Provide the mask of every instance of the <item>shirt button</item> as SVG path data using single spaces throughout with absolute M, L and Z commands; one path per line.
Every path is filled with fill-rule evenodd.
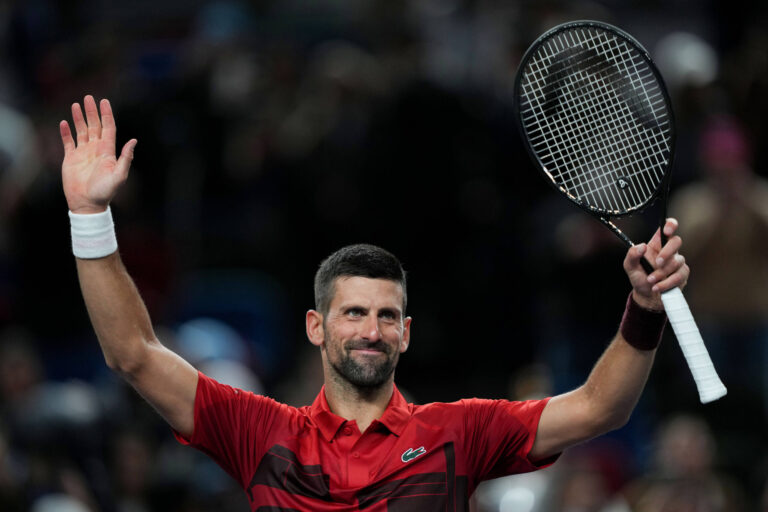
M 352 433 L 352 429 L 349 427 L 345 427 L 343 430 L 343 434 L 347 436 L 351 435 Z
M 360 456 L 358 451 L 352 453 L 352 456 L 357 459 Z

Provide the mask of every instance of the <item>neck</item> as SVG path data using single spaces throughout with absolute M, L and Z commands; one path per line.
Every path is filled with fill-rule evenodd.
M 332 413 L 348 420 L 355 420 L 361 432 L 364 432 L 373 421 L 381 417 L 390 401 L 394 390 L 394 383 L 392 379 L 380 386 L 373 388 L 358 388 L 346 382 L 339 382 L 334 379 L 325 379 L 325 395 Z

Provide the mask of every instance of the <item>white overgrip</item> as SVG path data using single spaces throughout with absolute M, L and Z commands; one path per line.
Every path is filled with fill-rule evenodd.
M 727 393 L 727 389 L 721 381 L 715 369 L 689 307 L 680 289 L 675 288 L 661 294 L 666 313 L 692 374 L 698 390 L 701 403 L 707 403 L 719 399 Z

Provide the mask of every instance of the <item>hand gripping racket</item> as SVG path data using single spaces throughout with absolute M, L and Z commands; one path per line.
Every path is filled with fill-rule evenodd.
M 610 220 L 643 210 L 659 196 L 662 200 L 661 226 L 666 218 L 666 204 L 675 140 L 674 121 L 669 98 L 661 77 L 646 51 L 635 39 L 616 27 L 596 21 L 576 21 L 559 25 L 540 36 L 524 54 L 516 79 L 514 94 L 520 127 L 530 155 L 550 184 L 571 201 L 598 219 L 630 247 L 635 244 Z M 727 391 L 716 372 L 688 306 L 679 287 L 661 294 L 665 310 L 695 380 L 702 404 L 725 396 Z M 641 260 L 647 272 L 654 270 L 646 260 Z M 662 244 L 667 242 L 662 230 Z

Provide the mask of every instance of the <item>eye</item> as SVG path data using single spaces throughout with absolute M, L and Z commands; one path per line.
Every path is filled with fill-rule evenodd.
M 349 308 L 346 313 L 346 315 L 351 317 L 356 318 L 363 316 L 364 312 L 361 308 Z
M 396 320 L 398 315 L 395 311 L 389 310 L 383 310 L 379 312 L 379 317 L 386 320 L 390 320 L 392 321 Z

